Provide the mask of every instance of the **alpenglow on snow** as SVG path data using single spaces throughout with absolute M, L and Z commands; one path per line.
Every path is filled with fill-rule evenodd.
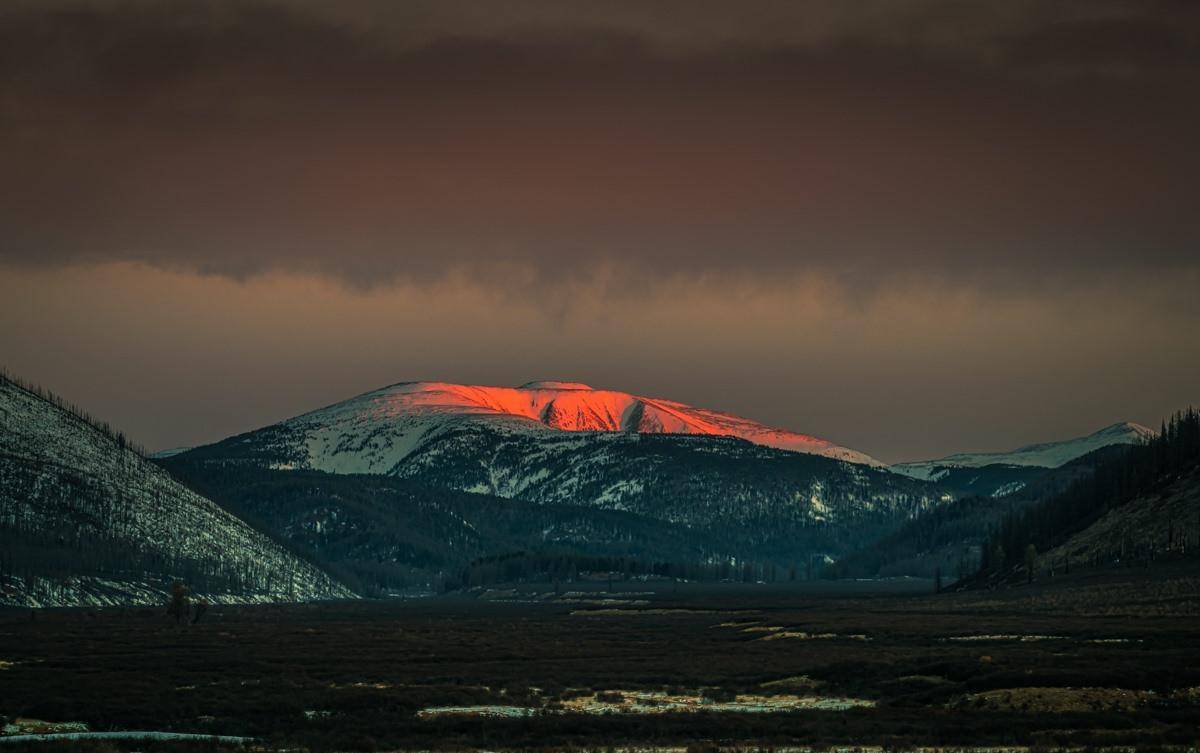
M 520 433 L 581 432 L 617 432 L 737 437 L 758 445 L 877 467 L 883 465 L 870 456 L 817 437 L 773 427 L 727 413 L 695 407 L 678 402 L 594 388 L 578 382 L 534 381 L 515 388 L 465 385 L 439 382 L 408 382 L 392 385 L 283 422 L 280 427 L 304 433 L 304 466 L 338 473 L 386 473 L 426 441 L 466 423 L 484 422 L 502 430 Z

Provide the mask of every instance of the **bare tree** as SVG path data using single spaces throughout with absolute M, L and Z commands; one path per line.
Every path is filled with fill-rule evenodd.
M 176 580 L 172 586 L 170 600 L 168 605 L 167 612 L 168 616 L 173 617 L 177 625 L 183 622 L 187 619 L 190 609 L 190 600 L 188 588 L 182 581 Z

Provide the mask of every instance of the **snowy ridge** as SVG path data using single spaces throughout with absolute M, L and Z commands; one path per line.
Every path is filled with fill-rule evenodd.
M 174 577 L 187 580 L 196 594 L 215 602 L 249 602 L 353 597 L 352 593 L 313 565 L 301 560 L 217 505 L 178 484 L 168 474 L 90 423 L 0 376 L 0 538 L 18 553 L 11 572 L 0 571 L 0 604 L 52 606 L 162 603 Z M 39 560 L 36 551 L 50 546 L 59 554 Z
M 1133 422 L 1122 422 L 1107 427 L 1089 435 L 1068 440 L 1028 445 L 1008 452 L 988 453 L 959 453 L 937 460 L 901 463 L 890 466 L 890 470 L 915 478 L 926 480 L 938 480 L 952 468 L 975 468 L 993 465 L 1026 466 L 1056 468 L 1096 450 L 1113 445 L 1134 444 L 1142 442 L 1156 434 L 1153 430 Z
M 480 422 L 504 434 L 551 434 L 561 432 L 600 432 L 659 433 L 736 437 L 764 446 L 873 466 L 883 465 L 865 454 L 816 437 L 772 427 L 726 413 L 690 406 L 679 402 L 593 388 L 579 382 L 535 381 L 516 388 L 463 385 L 438 382 L 402 382 L 286 421 L 279 427 L 304 433 L 305 451 L 299 461 L 306 467 L 338 473 L 388 473 L 422 445 L 449 431 Z

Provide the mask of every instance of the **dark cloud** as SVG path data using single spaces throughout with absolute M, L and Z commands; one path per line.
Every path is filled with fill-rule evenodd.
M 1169 19 L 1141 17 L 1133 18 L 1111 17 L 1084 19 L 1051 24 L 1026 35 L 1013 38 L 1006 50 L 1006 57 L 1015 65 L 1057 70 L 1070 74 L 1108 74 L 1144 78 L 1148 76 L 1167 75 L 1182 68 L 1193 68 L 1200 63 L 1200 43 L 1195 26 L 1181 26 L 1171 23 Z
M 1036 285 L 1083 275 L 1158 274 L 1193 265 L 1200 234 L 1200 195 L 1192 187 L 1200 169 L 1197 36 L 1200 20 L 1187 3 L 761 2 L 732 15 L 726 3 L 515 3 L 504 6 L 450 3 L 259 4 L 55 2 L 10 5 L 0 16 L 0 260 L 23 265 L 122 260 L 237 277 L 278 269 L 331 276 L 360 285 L 461 274 L 480 280 L 541 282 L 609 270 L 621 289 L 668 276 L 739 276 L 751 281 L 816 270 L 861 286 L 899 275 L 936 275 L 980 285 Z

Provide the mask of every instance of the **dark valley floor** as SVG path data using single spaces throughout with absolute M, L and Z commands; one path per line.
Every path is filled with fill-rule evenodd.
M 211 608 L 196 624 L 177 625 L 157 609 L 7 611 L 0 622 L 0 716 L 87 725 L 90 730 L 150 730 L 248 736 L 271 749 L 314 750 L 432 749 L 724 745 L 1043 746 L 1194 745 L 1200 716 L 1200 573 L 1192 563 L 1161 564 L 1082 572 L 1021 588 L 933 596 L 920 584 L 637 585 L 597 586 L 559 593 L 535 584 L 418 601 Z

